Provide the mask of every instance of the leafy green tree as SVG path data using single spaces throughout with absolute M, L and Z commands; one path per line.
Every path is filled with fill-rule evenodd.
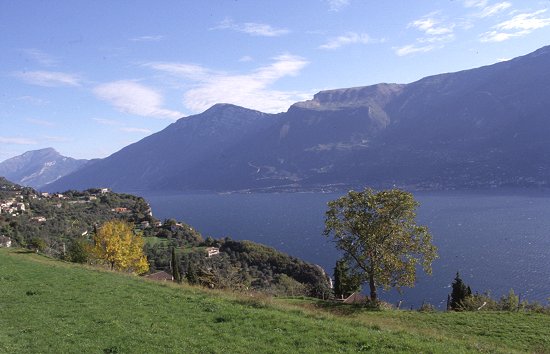
M 377 286 L 383 286 L 386 290 L 391 287 L 414 286 L 417 265 L 421 265 L 426 273 L 431 274 L 431 264 L 437 257 L 436 247 L 432 243 L 432 238 L 426 227 L 417 225 L 415 220 L 416 216 L 415 210 L 419 205 L 411 193 L 395 189 L 376 192 L 370 189 L 366 189 L 360 192 L 351 191 L 346 195 L 336 200 L 329 202 L 326 217 L 324 234 L 334 240 L 337 248 L 344 252 L 344 258 L 359 275 L 362 282 L 368 282 L 372 301 L 378 301 Z
M 140 274 L 147 272 L 150 268 L 143 250 L 144 246 L 144 241 L 141 236 L 134 234 L 132 225 L 126 222 L 119 220 L 112 220 L 105 223 L 97 232 L 94 236 L 94 245 L 91 252 L 96 258 L 109 264 L 112 269 L 133 272 Z
M 182 277 L 181 279 L 181 274 L 179 268 L 179 260 L 176 254 L 175 247 L 172 247 L 171 255 L 171 259 L 172 275 L 174 279 L 177 283 L 181 283 Z
M 470 287 L 466 285 L 460 277 L 458 271 L 454 280 L 452 284 L 452 291 L 449 304 L 450 308 L 454 310 L 459 310 L 463 308 L 463 304 L 467 297 L 470 297 L 472 294 Z
M 361 290 L 361 277 L 357 274 L 353 274 L 349 268 L 348 263 L 345 258 L 337 261 L 334 270 L 334 295 L 338 298 L 342 297 L 346 298 L 353 293 Z
M 78 263 L 87 263 L 89 256 L 88 250 L 88 246 L 86 241 L 82 239 L 75 239 L 71 241 L 67 250 L 67 260 L 71 262 Z

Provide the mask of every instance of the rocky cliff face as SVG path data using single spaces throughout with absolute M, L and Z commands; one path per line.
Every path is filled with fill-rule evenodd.
M 182 119 L 163 130 L 104 159 L 55 182 L 49 189 L 83 188 L 103 186 L 126 190 L 287 190 L 345 188 L 368 185 L 382 187 L 395 185 L 422 189 L 459 188 L 477 188 L 507 186 L 548 186 L 550 179 L 550 55 L 550 46 L 510 61 L 470 70 L 428 77 L 407 85 L 385 84 L 320 92 L 311 100 L 294 104 L 286 113 L 271 115 L 230 105 L 216 105 L 202 114 Z

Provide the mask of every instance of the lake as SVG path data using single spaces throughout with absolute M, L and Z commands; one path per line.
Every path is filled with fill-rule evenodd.
M 415 198 L 421 203 L 416 220 L 430 229 L 435 244 L 438 248 L 440 258 L 433 262 L 433 276 L 419 275 L 415 288 L 404 288 L 401 294 L 394 291 L 382 294 L 383 299 L 393 302 L 403 299 L 406 306 L 418 307 L 424 300 L 439 307 L 444 307 L 451 283 L 457 271 L 474 292 L 489 291 L 495 298 L 505 294 L 512 288 L 524 298 L 545 302 L 550 296 L 550 195 L 539 196 L 531 193 L 498 195 L 491 193 L 434 192 L 430 193 L 415 193 Z M 249 194 L 141 194 L 150 202 L 155 216 L 160 219 L 173 218 L 190 224 L 205 236 L 222 237 L 228 236 L 240 240 L 250 240 L 272 246 L 277 249 L 321 266 L 330 274 L 339 255 L 333 244 L 322 235 L 326 203 L 343 195 L 316 193 Z

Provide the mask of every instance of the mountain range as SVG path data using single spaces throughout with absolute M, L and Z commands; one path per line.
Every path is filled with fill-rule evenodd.
M 25 186 L 29 186 L 38 189 L 49 183 L 53 182 L 61 177 L 71 173 L 82 167 L 90 161 L 82 159 L 80 160 L 64 156 L 51 147 L 39 150 L 29 151 L 21 155 L 6 160 L 0 163 L 0 175 L 15 183 Z
M 218 104 L 200 114 L 180 119 L 163 130 L 128 146 L 108 157 L 86 165 L 54 181 L 44 188 L 51 191 L 95 187 L 108 187 L 122 191 L 157 190 L 198 191 L 272 191 L 331 190 L 367 186 L 380 187 L 397 186 L 415 189 L 447 189 L 503 187 L 548 187 L 550 177 L 550 45 L 524 56 L 480 68 L 431 76 L 409 84 L 384 84 L 319 92 L 311 100 L 294 104 L 284 113 L 268 114 L 228 104 Z

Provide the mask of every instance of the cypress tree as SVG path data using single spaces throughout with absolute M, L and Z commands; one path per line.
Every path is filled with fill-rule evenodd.
M 180 283 L 181 283 L 181 275 L 179 269 L 179 260 L 177 256 L 176 255 L 175 249 L 176 248 L 172 247 L 172 257 L 171 261 L 172 269 L 172 275 L 174 279 L 175 282 Z
M 454 310 L 460 310 L 463 302 L 468 296 L 471 296 L 471 289 L 464 283 L 460 277 L 458 271 L 454 280 L 452 284 L 452 290 L 450 302 L 450 308 Z

